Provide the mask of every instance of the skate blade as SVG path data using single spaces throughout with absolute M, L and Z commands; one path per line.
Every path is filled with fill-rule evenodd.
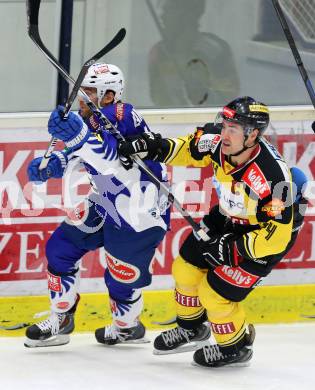
M 60 335 L 53 336 L 45 340 L 34 340 L 27 338 L 26 339 L 24 343 L 24 346 L 28 348 L 44 347 L 57 346 L 68 344 L 70 341 L 70 336 L 68 335 L 64 335 L 58 334 Z
M 203 347 L 207 345 L 209 345 L 209 339 L 201 341 L 193 342 L 192 342 L 188 344 L 184 345 L 172 350 L 160 350 L 154 349 L 153 352 L 154 355 L 164 355 L 182 353 L 194 351 Z
M 191 364 L 192 365 L 196 367 L 198 367 L 204 369 L 221 369 L 235 367 L 249 367 L 250 365 L 250 361 L 245 362 L 233 363 L 221 366 L 204 366 L 199 364 L 194 361 L 192 361 Z
M 150 343 L 150 340 L 144 337 L 140 339 L 139 339 L 130 340 L 122 341 L 118 344 L 141 344 Z

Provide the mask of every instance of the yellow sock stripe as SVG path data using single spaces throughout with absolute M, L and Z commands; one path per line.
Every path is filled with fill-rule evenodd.
M 182 314 L 178 314 L 178 317 L 184 320 L 196 320 L 203 316 L 205 310 L 202 307 L 202 309 L 197 312 L 198 313 L 186 314 L 188 315 Z
M 229 341 L 220 342 L 220 345 L 224 346 L 228 346 L 236 344 L 236 343 L 244 337 L 246 331 L 245 322 L 242 325 L 242 326 L 238 332 L 234 335 L 232 339 L 228 340 Z

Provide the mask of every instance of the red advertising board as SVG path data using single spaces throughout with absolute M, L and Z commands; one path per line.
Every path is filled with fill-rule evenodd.
M 26 171 L 27 165 L 35 156 L 42 155 L 46 147 L 46 142 L 18 142 L 0 143 L 1 208 L 0 223 L 0 281 L 20 281 L 46 279 L 45 243 L 55 228 L 64 218 L 65 210 L 69 208 L 69 200 L 64 197 L 64 186 L 68 184 L 54 178 L 35 192 L 32 184 L 28 183 Z M 310 179 L 311 183 L 309 191 L 310 203 L 303 228 L 294 247 L 282 262 L 278 265 L 278 269 L 315 269 L 315 189 L 313 183 L 315 172 L 315 160 L 314 156 L 315 146 L 314 135 L 304 135 L 303 141 L 294 135 L 280 135 L 277 139 L 279 150 L 292 162 L 304 170 Z M 211 170 L 207 168 L 200 169 L 194 168 L 176 168 L 169 170 L 176 197 L 183 200 L 183 206 L 189 210 L 197 219 L 216 201 L 216 196 L 211 183 Z M 181 242 L 191 229 L 186 223 L 173 209 L 171 228 L 165 239 L 156 252 L 154 270 L 155 275 L 170 275 L 172 261 L 177 254 Z M 82 278 L 93 278 L 102 277 L 104 268 L 104 256 L 99 251 L 85 255 L 82 264 Z M 87 193 L 89 186 L 83 182 L 78 182 L 73 188 L 71 195 L 77 201 Z M 85 175 L 79 172 L 77 177 Z

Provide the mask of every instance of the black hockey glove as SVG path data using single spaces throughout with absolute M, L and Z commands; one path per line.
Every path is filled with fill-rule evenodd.
M 238 237 L 232 233 L 227 233 L 229 234 L 211 236 L 210 241 L 201 241 L 199 242 L 202 255 L 203 255 L 205 260 L 214 268 L 221 265 L 227 265 L 231 267 L 234 267 L 238 265 L 238 254 L 235 242 Z
M 142 159 L 155 160 L 157 157 L 161 146 L 161 142 L 162 138 L 160 134 L 156 134 L 151 132 L 146 132 L 138 136 L 133 137 L 129 137 L 119 143 L 118 150 L 119 158 L 122 164 L 127 170 L 133 167 L 133 163 L 132 156 L 135 155 L 139 156 Z

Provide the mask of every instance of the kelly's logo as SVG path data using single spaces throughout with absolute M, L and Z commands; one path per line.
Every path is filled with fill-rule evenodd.
M 244 174 L 242 178 L 243 181 L 262 199 L 271 194 L 271 191 L 268 183 L 263 173 L 260 169 L 258 165 L 254 163 L 249 166 L 249 167 Z
M 239 267 L 231 267 L 226 265 L 222 265 L 222 266 L 217 267 L 214 272 L 222 279 L 230 284 L 234 285 L 235 286 L 245 288 L 249 288 L 255 284 L 259 278 L 258 276 L 250 274 L 241 268 Z

